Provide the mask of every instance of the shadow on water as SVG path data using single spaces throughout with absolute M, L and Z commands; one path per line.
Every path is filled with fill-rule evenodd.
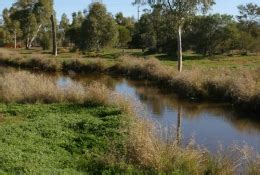
M 94 82 L 95 81 L 102 82 L 111 89 L 126 96 L 130 96 L 137 103 L 142 105 L 143 113 L 147 117 L 166 130 L 175 127 L 175 136 L 180 145 L 189 143 L 190 139 L 194 138 L 197 144 L 204 146 L 211 151 L 216 151 L 220 143 L 226 147 L 235 144 L 241 145 L 248 144 L 260 152 L 260 124 L 259 117 L 250 115 L 245 113 L 241 113 L 235 112 L 230 104 L 202 102 L 178 99 L 178 97 L 171 93 L 167 93 L 166 89 L 158 89 L 151 83 L 147 81 L 134 81 L 119 77 L 113 77 L 105 75 L 80 75 L 72 73 L 72 74 L 63 75 L 55 74 L 44 74 L 52 78 L 61 86 L 66 86 L 71 83 L 78 82 L 85 86 Z M 0 74 L 7 71 L 0 68 Z M 9 68 L 8 71 L 12 71 Z

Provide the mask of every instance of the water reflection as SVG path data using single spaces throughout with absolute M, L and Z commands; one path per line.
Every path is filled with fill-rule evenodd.
M 143 105 L 145 112 L 150 119 L 160 124 L 162 128 L 167 131 L 174 127 L 176 130 L 176 138 L 179 144 L 187 144 L 193 136 L 197 143 L 203 145 L 212 151 L 216 150 L 220 143 L 224 146 L 229 146 L 233 144 L 239 144 L 239 145 L 247 143 L 253 146 L 256 150 L 260 151 L 260 121 L 249 119 L 253 116 L 249 116 L 246 114 L 239 114 L 234 111 L 230 105 L 226 104 L 205 102 L 201 103 L 178 99 L 175 95 L 169 94 L 160 90 L 147 81 L 133 81 L 118 77 L 113 77 L 102 75 L 88 75 L 86 76 L 72 77 L 73 80 L 78 81 L 84 84 L 88 84 L 94 81 L 100 81 L 104 83 L 113 90 L 132 97 L 138 101 Z
M 159 124 L 166 130 L 171 130 L 167 128 L 175 128 L 174 136 L 175 136 L 179 144 L 187 144 L 193 136 L 198 144 L 203 145 L 213 152 L 221 142 L 225 146 L 229 146 L 234 143 L 241 145 L 247 143 L 255 148 L 260 153 L 260 121 L 252 119 L 252 115 L 236 113 L 230 105 L 226 104 L 202 102 L 196 102 L 178 99 L 175 95 L 169 94 L 163 90 L 158 89 L 154 85 L 147 81 L 133 81 L 118 77 L 114 77 L 103 75 L 81 75 L 73 74 L 61 75 L 45 74 L 54 79 L 62 88 L 74 82 L 78 82 L 85 86 L 94 82 L 95 80 L 103 83 L 113 90 L 128 96 L 130 96 L 143 106 L 144 112 L 148 118 Z M 0 68 L 0 73 L 10 71 L 10 69 L 4 70 Z
M 178 105 L 178 109 L 177 122 L 177 128 L 176 135 L 177 133 L 176 137 L 178 145 L 182 144 L 181 143 L 182 137 L 182 106 L 180 105 Z

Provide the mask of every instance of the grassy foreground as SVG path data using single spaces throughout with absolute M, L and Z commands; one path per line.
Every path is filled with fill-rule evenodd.
M 214 174 L 218 175 L 242 172 L 246 174 L 259 174 L 260 157 L 246 147 L 235 147 L 231 154 L 220 153 L 212 156 L 208 151 L 197 146 L 192 142 L 185 146 L 181 147 L 175 138 L 171 137 L 166 141 L 158 138 L 153 125 L 135 114 L 133 106 L 125 99 L 107 89 L 104 85 L 95 83 L 88 87 L 84 87 L 79 84 L 66 88 L 61 88 L 52 80 L 40 75 L 33 75 L 22 71 L 18 73 L 8 73 L 0 76 L 0 173 L 15 174 L 91 174 L 110 173 L 177 174 Z M 237 157 L 231 157 L 234 152 Z
M 39 104 L 0 104 L 1 117 L 0 128 L 0 172 L 5 172 L 19 174 L 56 174 L 61 173 L 74 174 L 78 174 L 86 172 L 99 173 L 107 171 L 116 171 L 120 172 L 120 167 L 113 167 L 112 161 L 113 157 L 109 155 L 116 149 L 117 152 L 124 154 L 124 144 L 126 135 L 121 127 L 123 127 L 125 118 L 121 111 L 115 108 L 88 104 L 81 105 L 71 104 L 53 104 L 49 105 Z

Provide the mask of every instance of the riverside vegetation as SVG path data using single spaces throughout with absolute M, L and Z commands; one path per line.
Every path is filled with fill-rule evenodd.
M 17 52 L 13 53 L 7 50 L 3 49 L 0 52 L 0 64 L 5 65 L 24 68 L 37 69 L 43 71 L 47 71 L 56 72 L 61 71 L 65 72 L 72 71 L 79 73 L 92 73 L 121 74 L 136 79 L 153 81 L 161 87 L 167 87 L 168 90 L 183 97 L 200 100 L 208 100 L 232 103 L 238 109 L 255 113 L 260 113 L 260 73 L 258 68 L 238 68 L 234 69 L 218 68 L 189 68 L 180 73 L 170 66 L 163 64 L 158 60 L 153 58 L 147 59 L 130 56 L 122 56 L 117 59 L 111 59 L 113 60 L 99 58 L 91 59 L 78 59 L 68 58 L 53 59 L 41 54 L 42 55 L 36 54 L 29 57 L 25 57 Z
M 119 95 L 112 92 L 103 85 L 95 83 L 87 87 L 75 84 L 66 88 L 59 87 L 53 80 L 40 75 L 34 75 L 22 71 L 17 73 L 5 73 L 0 76 L 0 122 L 1 137 L 0 144 L 0 172 L 20 174 L 56 173 L 82 174 L 87 172 L 96 173 L 159 173 L 182 174 L 235 174 L 242 170 L 238 167 L 243 167 L 243 172 L 247 174 L 259 174 L 259 156 L 251 151 L 248 146 L 240 147 L 234 146 L 230 154 L 219 153 L 212 155 L 192 142 L 182 148 L 174 138 L 168 138 L 167 141 L 160 140 L 157 136 L 152 123 L 136 116 L 133 105 Z M 231 155 L 236 152 L 236 156 Z
M 0 47 L 14 49 L 0 49 L 0 65 L 35 70 L 40 72 L 91 73 L 115 74 L 141 80 L 147 80 L 181 97 L 196 100 L 208 100 L 232 103 L 236 109 L 260 115 L 260 62 L 258 54 L 260 50 L 259 6 L 254 2 L 238 6 L 238 17 L 225 14 L 207 14 L 206 12 L 215 4 L 215 0 L 164 1 L 133 0 L 133 5 L 150 5 L 150 10 L 145 10 L 138 20 L 119 13 L 113 16 L 100 1 L 93 1 L 87 10 L 72 13 L 72 22 L 64 12 L 58 25 L 53 0 L 17 0 L 11 7 L 4 9 L 0 21 Z M 134 174 L 214 174 L 218 175 L 229 174 L 260 174 L 260 156 L 252 151 L 247 145 L 240 147 L 235 145 L 227 153 L 221 150 L 216 154 L 212 154 L 192 141 L 186 145 L 180 145 L 178 139 L 173 137 L 176 133 L 169 133 L 169 138 L 161 139 L 160 133 L 154 125 L 135 112 L 135 106 L 126 99 L 110 90 L 102 84 L 96 83 L 86 87 L 77 83 L 61 88 L 56 82 L 42 75 L 20 71 L 15 73 L 1 73 L 0 78 L 0 174 L 121 174 L 125 173 Z M 193 52 L 201 57 L 186 56 L 186 52 Z M 114 54 L 103 51 L 108 49 L 121 51 Z M 178 57 L 178 72 L 176 60 L 169 60 L 168 57 Z M 148 58 L 152 54 L 161 60 Z M 52 56 L 47 54 L 52 46 Z

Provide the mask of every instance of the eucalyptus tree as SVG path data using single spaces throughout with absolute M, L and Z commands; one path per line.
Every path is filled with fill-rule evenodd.
M 71 25 L 69 25 L 68 29 L 65 30 L 65 37 L 68 39 L 69 43 L 73 43 L 75 48 L 79 47 L 81 43 L 81 28 L 82 24 L 85 19 L 85 17 L 81 11 L 77 12 L 74 12 L 72 15 L 72 21 Z
M 195 15 L 199 12 L 205 12 L 214 4 L 214 0 L 145 0 L 147 1 L 141 0 L 135 0 L 133 4 L 147 3 L 151 5 L 160 4 L 162 4 L 162 6 L 165 10 L 169 11 L 178 28 L 177 32 L 178 34 L 178 69 L 181 73 L 182 69 L 182 28 L 185 22 L 190 16 L 194 16 Z
M 240 23 L 241 27 L 254 37 L 258 37 L 256 36 L 259 35 L 260 17 L 260 8 L 257 4 L 249 3 L 245 5 L 242 5 L 238 6 L 239 14 L 237 17 L 237 18 Z
M 66 13 L 62 14 L 61 20 L 58 27 L 59 31 L 58 34 L 59 42 L 62 46 L 67 45 L 68 45 L 68 37 L 66 37 L 66 33 L 69 29 L 70 25 L 70 21 L 66 14 L 64 14 Z
M 101 48 L 114 44 L 116 38 L 118 33 L 115 20 L 113 19 L 111 14 L 107 12 L 106 8 L 103 4 L 99 3 L 92 3 L 89 8 L 88 14 L 87 15 L 81 27 L 81 38 L 80 49 L 85 50 L 91 50 L 96 49 L 97 52 L 99 52 Z
M 10 15 L 12 14 L 15 9 L 11 8 L 10 10 L 6 9 L 3 10 L 3 14 L 2 17 L 3 15 L 4 24 L 4 28 L 6 32 L 7 39 L 13 41 L 14 45 L 14 48 L 17 48 L 17 39 L 21 36 L 20 23 L 18 20 L 14 19 L 12 19 Z
M 122 12 L 120 12 L 115 15 L 115 20 L 117 24 L 118 32 L 118 46 L 120 47 L 124 47 L 128 46 L 129 42 L 131 42 L 132 38 L 132 34 L 134 29 L 134 22 L 133 18 L 128 17 L 124 17 Z
M 20 24 L 20 28 L 22 32 L 22 36 L 25 41 L 27 49 L 31 48 L 32 44 L 38 35 L 42 28 L 49 24 L 50 22 L 50 17 L 53 13 L 53 1 L 51 0 L 17 0 L 10 9 L 12 13 L 10 14 L 10 18 L 19 22 Z

